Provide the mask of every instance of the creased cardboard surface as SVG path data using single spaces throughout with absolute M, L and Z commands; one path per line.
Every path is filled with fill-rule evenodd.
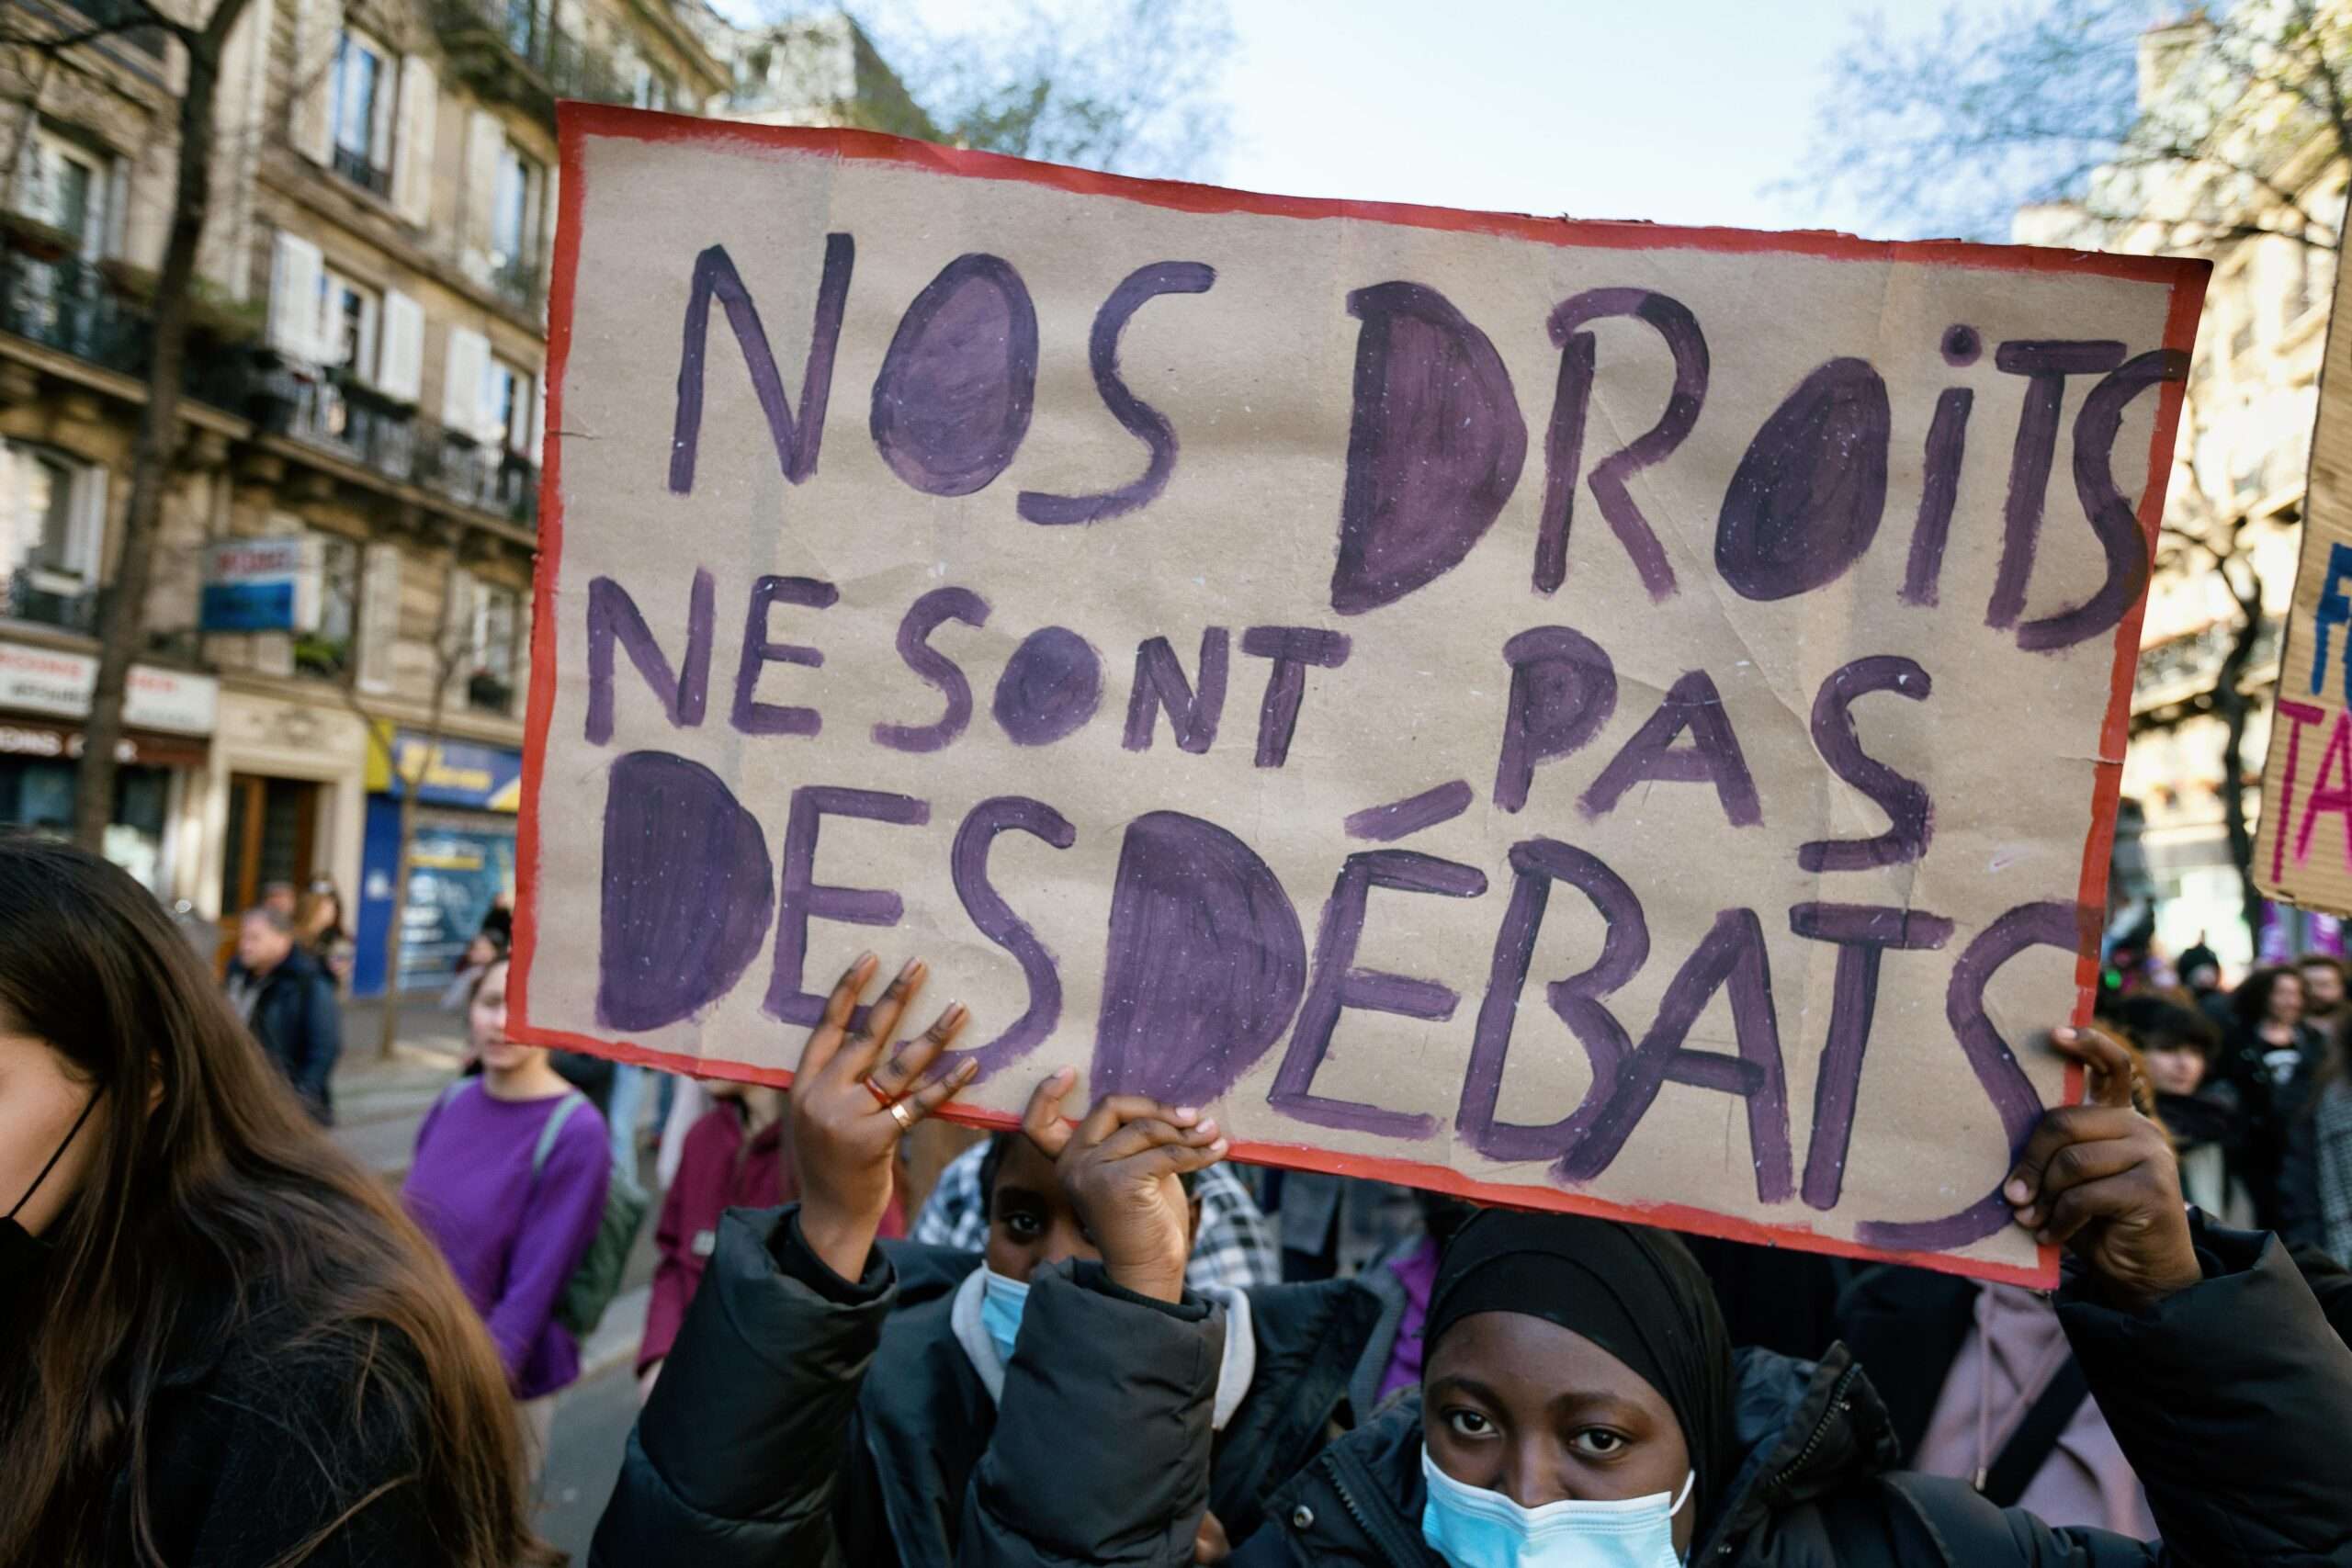
M 1001 1122 L 1051 1068 L 1200 1096 L 1250 1155 L 1839 1250 L 1921 1251 L 1873 1224 L 1927 1223 L 1972 1208 L 2005 1174 L 2009 1136 L 1952 1020 L 1955 967 L 1988 929 L 2032 906 L 2064 945 L 2018 944 L 1983 988 L 1984 1020 L 2044 1103 L 2066 1088 L 2038 1032 L 2079 1015 L 2084 905 L 2101 898 L 2136 603 L 2084 641 L 2041 651 L 1990 626 L 2018 434 L 2032 378 L 1996 367 L 2001 344 L 2107 339 L 2131 357 L 2187 345 L 2204 275 L 2196 264 L 1354 209 L 1111 180 L 844 134 L 775 132 L 568 107 L 546 531 L 534 664 L 518 1033 L 745 1075 L 789 1072 L 805 1031 L 763 1009 L 813 885 L 895 894 L 889 927 L 808 919 L 804 968 L 779 989 L 820 994 L 861 950 L 931 961 L 930 1005 L 967 1001 L 990 1071 L 966 1100 Z M 1497 518 L 1448 570 L 1359 614 L 1334 607 L 1366 318 L 1351 294 L 1398 283 L 1432 290 L 1490 341 L 1524 432 L 1524 458 Z M 965 493 L 924 493 L 876 446 L 876 384 L 909 308 L 959 255 L 999 257 L 1034 307 L 1037 351 L 1027 426 L 1003 471 Z M 1742 593 L 1719 565 L 1719 519 L 1752 443 L 1800 385 L 1835 360 L 1866 361 L 1885 389 L 1884 492 L 1866 549 L 1820 585 L 1771 599 Z M 1620 486 L 1656 536 L 1673 589 L 1658 598 L 1602 507 L 1595 474 L 1668 409 L 1676 362 L 1650 320 L 1619 313 L 1586 322 L 1595 366 L 1560 586 L 1533 586 L 1565 353 L 1545 326 L 1555 306 L 1592 288 L 1646 289 L 1681 305 L 1705 336 L 1705 390 L 1686 439 Z M 697 255 L 722 246 L 755 309 L 797 420 L 829 234 L 854 243 L 814 472 L 791 483 L 723 300 L 709 309 L 691 492 L 673 488 L 683 332 Z M 1615 1098 L 1546 990 L 1606 963 L 1625 976 L 1594 998 L 1638 1048 L 1702 946 L 1724 983 L 1699 983 L 1678 1064 L 1600 1171 L 1566 1178 L 1555 1162 Z M 1536 762 L 1507 809 L 1513 637 L 1563 626 L 1607 655 L 1614 705 L 1573 750 Z M 1026 521 L 1021 498 L 1112 492 L 1145 475 L 1150 454 L 1102 396 L 1088 348 L 1106 298 L 1137 269 L 1177 261 L 1214 270 L 1210 287 L 1148 298 L 1116 334 L 1115 380 L 1174 433 L 1165 488 L 1136 509 L 1090 524 Z M 1816 906 L 1869 907 L 1912 945 L 1880 946 L 1870 1028 L 1843 1161 L 1814 1150 L 1841 951 Z M 2075 434 L 2096 372 L 2065 381 L 2022 623 L 2082 604 L 2109 572 L 2076 485 Z M 592 597 L 625 592 L 673 675 L 689 659 L 698 571 L 712 600 L 705 707 L 679 724 L 624 639 L 611 644 L 606 739 L 592 739 Z M 1885 835 L 1890 817 L 1826 761 L 1821 740 L 1848 722 L 1861 755 L 1928 792 L 1925 854 L 1861 869 L 1804 870 L 1801 845 Z M 1127 745 L 1140 645 L 1159 637 L 1197 697 L 1210 629 L 1223 628 L 1225 687 L 1212 738 L 1153 704 L 1142 750 Z M 896 750 L 876 727 L 933 727 L 952 703 L 900 653 L 909 607 L 949 587 L 985 604 L 918 637 L 969 682 L 969 720 L 937 750 Z M 2120 506 L 2152 518 L 2178 389 L 2169 382 L 2123 402 L 2111 457 Z M 1971 393 L 1945 550 L 1927 604 L 1912 565 L 1940 394 Z M 1259 766 L 1277 661 L 1248 649 L 1266 626 L 1343 636 L 1345 662 L 1303 663 L 1286 758 Z M 1004 673 L 1023 648 L 1031 675 L 1080 640 L 1099 656 L 1099 707 L 1059 739 L 1026 745 L 1061 708 Z M 1200 1014 L 1125 1032 L 1105 1025 L 1105 973 L 1153 972 Z M 2040 1280 L 2051 1262 L 2010 1225 L 1935 1250 L 1937 1266 Z M 1261 865 L 1296 924 L 1296 954 L 1233 912 L 1230 841 Z M 625 1028 L 624 1017 L 750 941 L 739 975 L 674 1021 Z M 962 389 L 987 410 L 1008 315 L 966 294 L 947 314 L 982 344 Z M 1638 901 L 1642 931 L 1529 866 L 1561 863 L 1590 855 Z M 820 652 L 742 667 L 747 612 L 758 578 L 804 579 L 752 637 Z M 1797 571 L 1819 547 L 1803 523 L 1852 498 L 1827 481 L 1757 547 Z M 1170 898 L 1116 953 L 1109 933 L 1123 855 Z M 1464 1089 L 1484 1021 L 1501 1122 L 1555 1134 L 1464 1132 Z M 1440 455 L 1484 428 L 1465 382 L 1411 436 Z M 816 710 L 817 733 L 745 733 L 742 698 Z M 1825 683 L 1871 659 L 1908 666 L 1819 717 Z M 1002 938 L 1008 911 L 1051 960 L 1050 1007 Z M 898 798 L 899 821 L 817 813 L 831 788 Z M 1521 987 L 1498 935 L 1544 893 Z M 1674 693 L 1693 721 L 1661 749 L 1638 739 Z M 1220 1010 L 1217 997 L 1272 970 L 1263 1004 Z M 796 793 L 817 847 L 794 885 Z M 1333 896 L 1351 854 L 1371 884 L 1359 904 Z M 1039 804 L 989 839 L 1007 796 Z M 661 906 L 658 938 L 614 913 Z M 1723 777 L 1726 734 L 1753 793 Z

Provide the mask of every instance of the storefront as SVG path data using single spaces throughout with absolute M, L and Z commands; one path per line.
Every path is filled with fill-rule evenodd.
M 218 687 L 209 676 L 134 665 L 125 697 L 125 732 L 119 746 L 116 798 L 103 852 L 163 899 L 193 898 L 202 822 L 202 782 L 218 711 Z M 83 730 L 96 681 L 96 660 L 78 652 L 0 641 L 0 824 L 26 826 L 68 837 L 74 829 Z
M 409 886 L 397 911 L 402 930 L 398 987 L 402 993 L 439 991 L 454 974 L 469 943 L 501 895 L 512 894 L 514 876 L 515 815 L 520 805 L 522 757 L 514 749 L 450 739 L 428 748 L 423 738 L 403 730 L 395 737 L 392 760 L 378 746 L 370 754 L 354 990 L 359 996 L 379 995 L 387 988 L 386 945 L 396 912 L 393 893 L 399 856 L 400 815 L 403 793 L 413 784 L 415 807 Z
M 220 916 L 225 937 L 241 911 L 253 906 L 274 883 L 305 884 L 323 876 L 347 896 L 359 877 L 363 787 L 369 745 L 366 723 L 332 698 L 312 702 L 288 700 L 272 692 L 242 690 L 233 684 L 223 691 L 206 811 L 212 830 L 205 874 L 205 908 Z

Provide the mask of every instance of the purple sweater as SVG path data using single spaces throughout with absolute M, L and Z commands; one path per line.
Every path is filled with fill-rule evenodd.
M 413 1215 L 439 1246 L 466 1294 L 484 1318 L 518 1399 L 529 1400 L 567 1386 L 579 1376 L 578 1347 L 570 1333 L 551 1319 L 556 1301 L 594 1236 L 606 1196 L 611 1164 L 605 1122 L 590 1103 L 572 1111 L 535 1183 L 530 1170 L 533 1152 L 546 1122 L 565 1096 L 526 1101 L 497 1100 L 475 1080 L 436 1103 L 421 1126 L 402 1199 Z

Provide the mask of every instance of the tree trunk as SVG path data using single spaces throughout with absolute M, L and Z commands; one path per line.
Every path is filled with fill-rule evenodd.
M 85 849 L 101 850 L 113 810 L 128 672 L 144 640 L 146 602 L 164 495 L 179 438 L 180 403 L 191 291 L 200 243 L 209 215 L 215 137 L 214 107 L 222 46 L 248 0 L 220 0 L 200 35 L 183 34 L 188 79 L 178 114 L 178 163 L 168 239 L 153 300 L 152 361 L 131 459 L 131 484 L 114 577 L 101 598 L 99 664 L 76 781 L 75 838 Z
M 2245 612 L 2218 673 L 2213 701 L 2226 726 L 2222 760 L 2223 784 L 2222 797 L 2225 829 L 2241 885 L 2242 915 L 2256 952 L 2259 952 L 2262 897 L 2253 874 L 2254 843 L 2245 807 L 2243 781 L 2247 767 L 2244 750 L 2252 703 L 2240 687 L 2261 627 L 2258 591 L 2255 609 Z
M 424 772 L 422 767 L 414 779 L 401 776 L 395 735 L 382 742 L 391 748 L 391 773 L 401 781 L 391 915 L 386 939 L 385 989 L 380 1013 L 379 1056 L 388 1060 L 395 1055 L 401 1015 L 400 965 L 404 945 L 404 919 L 413 868 L 413 851 L 417 793 Z M 424 735 L 424 768 L 428 768 L 443 736 L 448 691 L 458 660 L 452 649 L 452 593 L 447 576 L 458 569 L 458 550 L 454 541 L 446 554 L 447 567 L 434 633 L 434 684 Z
M 395 1055 L 400 1021 L 401 991 L 400 973 L 408 886 L 411 878 L 415 806 L 416 780 L 404 781 L 399 811 L 398 842 L 391 912 L 386 942 L 386 983 L 380 1012 L 379 1055 L 387 1061 Z M 426 743 L 428 760 L 438 737 L 437 717 Z

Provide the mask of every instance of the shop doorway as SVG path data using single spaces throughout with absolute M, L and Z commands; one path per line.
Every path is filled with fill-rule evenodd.
M 236 922 L 243 912 L 261 902 L 266 889 L 279 882 L 300 888 L 314 870 L 318 810 L 322 786 L 312 782 L 238 773 L 230 781 L 220 914 L 225 943 L 233 943 Z

